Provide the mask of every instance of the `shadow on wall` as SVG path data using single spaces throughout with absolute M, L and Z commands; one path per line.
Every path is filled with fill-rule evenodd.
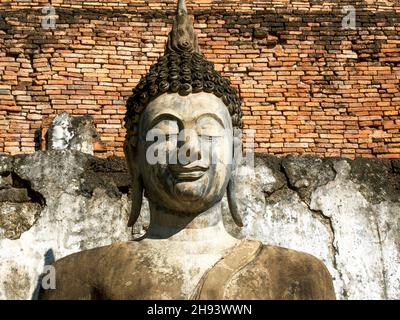
M 53 249 L 49 249 L 44 255 L 44 269 L 42 273 L 39 275 L 35 289 L 31 297 L 31 300 L 38 300 L 39 295 L 41 290 L 42 290 L 42 283 L 43 279 L 46 275 L 46 269 L 45 267 L 51 265 L 55 262 L 55 258 L 54 254 Z

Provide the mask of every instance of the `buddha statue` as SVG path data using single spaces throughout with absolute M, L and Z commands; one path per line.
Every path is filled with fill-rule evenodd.
M 225 230 L 222 220 L 221 200 L 226 193 L 232 219 L 239 226 L 243 226 L 235 194 L 235 146 L 241 143 L 235 132 L 242 127 L 241 101 L 229 80 L 222 78 L 211 63 L 200 53 L 193 27 L 193 18 L 187 14 L 184 0 L 179 0 L 175 19 L 164 54 L 151 68 L 148 74 L 142 78 L 127 101 L 125 153 L 132 182 L 132 211 L 127 225 L 133 226 L 140 214 L 143 196 L 148 199 L 150 210 L 150 222 L 146 234 L 134 241 L 117 243 L 72 254 L 55 262 L 56 290 L 41 290 L 40 299 L 335 299 L 331 276 L 323 263 L 311 255 L 287 249 L 262 244 L 258 241 L 234 238 Z

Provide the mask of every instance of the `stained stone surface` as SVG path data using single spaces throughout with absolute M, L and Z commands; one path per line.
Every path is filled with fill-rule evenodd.
M 99 160 L 81 152 L 66 150 L 60 151 L 37 152 L 33 154 L 13 157 L 2 156 L 0 159 L 1 177 L 7 176 L 10 172 L 21 180 L 29 182 L 26 186 L 28 194 L 36 194 L 30 202 L 17 202 L 10 195 L 10 199 L 2 199 L 0 206 L 0 299 L 30 299 L 34 294 L 37 283 L 38 275 L 42 272 L 44 264 L 74 252 L 109 244 L 119 240 L 129 240 L 132 231 L 125 227 L 129 208 L 127 193 L 129 188 L 123 185 L 126 173 L 121 173 L 125 168 L 123 159 L 110 158 L 106 160 Z M 108 168 L 106 174 L 95 173 L 98 168 Z
M 334 278 L 335 291 L 338 299 L 400 299 L 400 166 L 397 160 L 389 161 L 370 159 L 360 159 L 353 161 L 341 159 L 322 159 L 311 156 L 289 156 L 282 158 L 270 156 L 256 156 L 254 168 L 244 165 L 240 167 L 238 183 L 238 198 L 245 225 L 243 229 L 239 229 L 232 221 L 224 201 L 224 221 L 228 230 L 235 236 L 261 240 L 265 244 L 277 245 L 310 253 L 323 261 Z M 137 237 L 145 231 L 149 218 L 147 201 L 142 209 L 142 214 L 132 230 L 126 227 L 130 205 L 130 184 L 124 158 L 100 159 L 80 152 L 69 150 L 56 150 L 12 157 L 0 155 L 0 273 L 0 299 L 30 299 L 35 297 L 37 282 L 44 265 L 75 252 Z
M 49 150 L 63 150 L 67 149 L 79 151 L 93 155 L 93 143 L 98 136 L 94 125 L 92 117 L 87 115 L 78 117 L 72 117 L 66 112 L 62 112 L 55 117 L 49 127 L 47 134 L 47 145 Z
M 265 243 L 277 245 L 311 253 L 322 260 L 328 268 L 334 279 L 335 290 L 338 299 L 400 299 L 400 176 L 396 168 L 397 161 L 385 161 L 374 159 L 358 159 L 354 161 L 341 159 L 322 159 L 310 156 L 290 156 L 280 159 L 268 156 L 257 159 L 254 171 L 250 176 L 239 180 L 242 185 L 238 187 L 244 213 L 245 226 L 242 230 L 232 229 L 237 235 L 261 240 Z M 251 172 L 250 168 L 243 167 L 240 169 Z

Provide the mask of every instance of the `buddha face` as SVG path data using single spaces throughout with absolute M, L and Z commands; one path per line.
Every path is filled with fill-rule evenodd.
M 139 125 L 139 140 L 137 154 L 140 172 L 142 176 L 146 194 L 150 201 L 160 206 L 180 213 L 191 214 L 203 212 L 222 199 L 231 175 L 232 152 L 233 144 L 232 122 L 228 111 L 222 100 L 212 94 L 203 92 L 181 97 L 178 93 L 169 94 L 165 93 L 148 104 L 141 117 Z

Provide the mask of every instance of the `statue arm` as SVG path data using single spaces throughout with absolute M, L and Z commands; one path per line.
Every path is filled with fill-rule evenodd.
M 48 290 L 41 289 L 39 296 L 39 300 L 87 300 L 98 299 L 96 287 L 92 278 L 93 276 L 90 271 L 90 266 L 93 262 L 88 260 L 88 253 L 90 250 L 71 255 L 59 260 L 53 264 L 56 274 L 56 289 L 46 289 Z
M 302 252 L 271 246 L 265 246 L 261 254 L 258 265 L 265 268 L 268 274 L 270 292 L 267 299 L 292 300 L 335 300 L 335 293 L 332 278 L 324 263 L 313 255 Z
M 288 250 L 289 257 L 288 262 L 288 269 L 286 274 L 287 278 L 286 287 L 283 296 L 284 299 L 307 300 L 336 300 L 332 278 L 328 270 L 322 261 L 310 254 L 291 250 Z
M 311 299 L 318 300 L 335 300 L 336 298 L 333 283 L 332 277 L 327 268 L 323 263 L 323 262 L 313 256 L 309 256 L 311 257 L 310 266 L 311 271 L 309 277 L 309 285 L 312 290 Z

